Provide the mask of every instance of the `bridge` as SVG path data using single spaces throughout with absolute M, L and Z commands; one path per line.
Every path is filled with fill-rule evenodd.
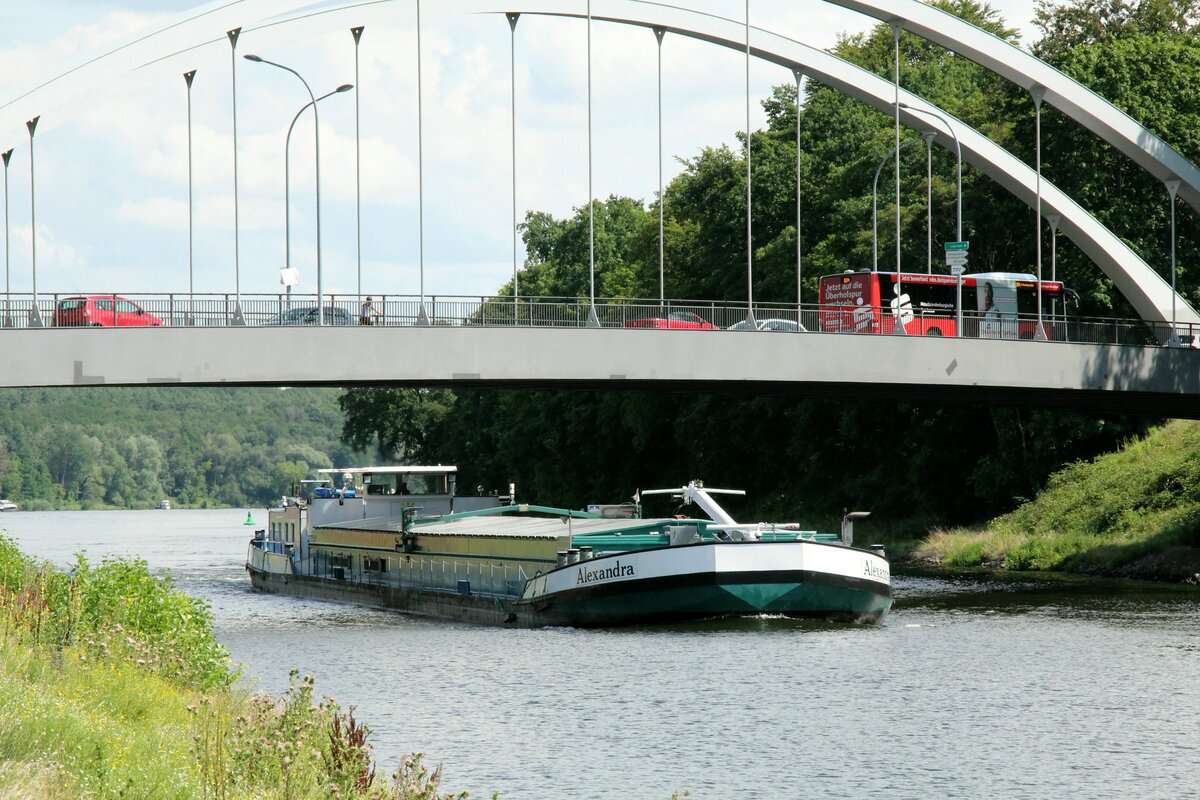
M 366 292 L 332 295 L 321 284 L 318 168 L 317 293 L 267 297 L 244 294 L 235 251 L 235 290 L 219 300 L 193 292 L 142 297 L 141 306 L 166 322 L 154 328 L 53 327 L 57 297 L 36 292 L 36 244 L 31 293 L 10 292 L 8 259 L 1 336 L 8 364 L 0 385 L 22 386 L 186 384 L 193 385 L 451 385 L 645 387 L 785 392 L 1024 404 L 1200 417 L 1200 351 L 1194 348 L 1200 315 L 1144 259 L 1064 192 L 985 135 L 915 93 L 783 34 L 736 20 L 641 0 L 598 0 L 585 13 L 551 0 L 470 2 L 471 10 L 506 16 L 514 29 L 519 17 L 570 17 L 592 25 L 637 27 L 730 49 L 793 71 L 796 82 L 815 80 L 896 117 L 897 123 L 922 131 L 1002 186 L 1076 244 L 1124 295 L 1141 319 L 1072 321 L 1071 334 L 1051 341 L 981 336 L 951 337 L 855 335 L 828 330 L 815 303 L 779 307 L 756 302 L 604 299 L 592 291 L 586 299 L 437 298 L 425 293 L 423 210 L 420 293 L 383 300 L 383 325 L 305 327 L 256 324 L 295 306 L 340 308 L 353 321 Z M 1049 102 L 1162 182 L 1174 215 L 1176 196 L 1200 210 L 1200 171 L 1161 139 L 1093 93 L 1032 56 L 950 15 L 912 0 L 828 0 L 834 4 L 865 14 L 954 50 L 1028 90 L 1037 106 Z M 154 69 L 164 59 L 224 41 L 238 55 L 237 39 L 259 30 L 381 4 L 377 0 L 328 3 L 317 8 L 287 0 L 215 2 L 169 20 L 48 80 L 0 107 L 0 149 L 27 133 L 32 207 L 32 148 L 43 105 L 65 114 L 60 104 L 113 71 Z M 766 318 L 794 320 L 795 333 L 630 329 L 628 322 L 706 306 L 716 328 Z M 748 294 L 753 298 L 753 249 L 747 255 Z M 5 154 L 6 182 L 12 149 Z

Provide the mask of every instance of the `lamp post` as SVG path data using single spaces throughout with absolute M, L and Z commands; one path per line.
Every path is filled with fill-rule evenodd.
M 336 94 L 345 92 L 355 88 L 350 84 L 344 84 L 336 89 L 305 104 L 295 115 L 289 126 L 285 141 L 285 267 L 291 269 L 290 256 L 290 141 L 293 130 L 296 123 L 305 110 L 317 103 Z M 288 307 L 290 308 L 291 283 L 286 286 L 288 298 Z M 358 291 L 361 295 L 361 284 Z
M 33 299 L 28 324 L 30 328 L 41 328 L 43 325 L 38 304 L 36 259 L 36 234 L 34 152 L 34 135 L 40 116 L 36 116 L 26 123 L 30 141 L 30 190 L 31 232 L 32 282 Z
M 320 155 L 319 132 L 319 114 L 316 105 L 316 98 L 307 82 L 298 72 L 291 68 L 275 62 L 269 61 L 253 54 L 246 54 L 244 58 L 255 63 L 260 63 L 273 66 L 295 75 L 301 82 L 309 94 L 314 113 L 315 165 L 316 200 L 316 253 L 317 275 L 317 326 L 324 325 L 322 255 L 321 240 L 320 203 Z
M 356 205 L 356 242 L 357 264 L 357 293 L 361 301 L 362 293 L 361 279 L 362 275 L 361 242 L 361 163 L 360 140 L 360 90 L 356 92 L 355 105 Z M 355 26 L 351 31 L 355 47 L 355 75 L 354 86 L 360 86 L 359 73 L 359 44 L 366 26 Z M 290 293 L 290 284 L 288 288 Z
M 901 102 L 899 108 L 934 117 L 943 123 L 955 143 L 957 171 L 956 213 L 957 219 L 957 241 L 963 241 L 962 205 L 962 166 L 961 143 L 953 127 L 947 118 L 936 112 L 921 108 L 917 108 Z M 956 304 L 956 335 L 961 337 L 962 325 L 962 280 L 960 274 L 957 281 Z
M 194 325 L 194 228 L 193 219 L 194 215 L 193 194 L 193 155 L 192 132 L 192 86 L 196 70 L 192 70 L 182 74 L 186 84 L 187 104 L 188 175 L 188 247 L 189 279 L 189 300 L 186 324 L 189 326 Z
M 3 327 L 8 328 L 13 327 L 10 306 L 11 301 L 10 272 L 9 227 L 9 206 L 8 169 L 13 150 L 11 148 L 0 155 L 3 162 L 4 172 L 5 224 L 5 312 L 3 320 Z

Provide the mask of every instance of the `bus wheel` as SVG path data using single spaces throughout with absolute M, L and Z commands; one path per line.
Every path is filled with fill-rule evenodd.
M 927 330 L 926 335 L 931 336 L 936 336 L 940 337 L 943 336 L 942 332 L 940 328 L 932 328 Z

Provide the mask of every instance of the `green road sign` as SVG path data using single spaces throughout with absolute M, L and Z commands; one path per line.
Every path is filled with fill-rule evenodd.
M 958 251 L 965 251 L 969 250 L 969 241 L 959 241 L 955 242 L 945 242 L 945 249 L 947 252 Z

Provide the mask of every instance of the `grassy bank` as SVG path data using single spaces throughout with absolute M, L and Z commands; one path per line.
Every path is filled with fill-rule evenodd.
M 1069 466 L 1054 475 L 1037 498 L 979 528 L 933 531 L 914 552 L 916 559 L 955 566 L 1000 565 L 1009 570 L 1062 570 L 1175 580 L 1195 579 L 1200 570 L 1200 422 L 1175 420 L 1126 445 L 1122 450 Z
M 294 674 L 291 689 L 281 697 L 251 696 L 232 687 L 237 676 L 213 633 L 211 613 L 204 604 L 175 590 L 167 578 L 151 575 L 143 561 L 118 559 L 93 566 L 81 558 L 68 573 L 33 561 L 0 535 L 0 800 L 74 800 L 78 798 L 119 798 L 303 800 L 352 797 L 379 800 L 443 800 L 467 796 L 439 793 L 440 769 L 428 770 L 417 756 L 407 757 L 391 777 L 376 775 L 367 728 L 330 699 L 316 700 L 312 680 Z

